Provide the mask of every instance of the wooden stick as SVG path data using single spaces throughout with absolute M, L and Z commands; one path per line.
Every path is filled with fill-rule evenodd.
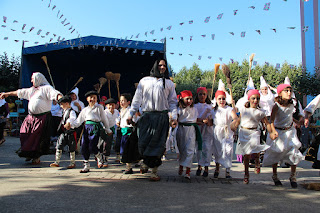
M 114 73 L 113 76 L 113 80 L 117 82 L 116 83 L 118 94 L 118 100 L 120 100 L 120 96 L 119 83 L 121 76 L 121 74 L 119 73 Z
M 44 62 L 45 64 L 50 77 L 51 82 L 53 87 L 55 88 L 55 87 L 51 74 L 47 61 L 47 57 L 46 56 L 42 56 L 41 58 Z
M 249 59 L 249 69 L 248 82 L 251 76 L 251 70 L 253 59 L 255 55 L 256 54 L 252 53 Z
M 225 76 L 226 76 L 227 83 L 228 89 L 229 87 L 230 94 L 232 105 L 232 106 L 235 110 L 235 105 L 234 103 L 232 91 L 231 76 L 230 70 L 228 66 L 224 64 L 222 66 L 222 70 Z
M 216 76 L 218 72 L 220 66 L 221 65 L 217 63 L 216 65 L 215 63 L 215 69 L 214 67 L 215 72 L 214 73 L 214 77 L 212 85 L 212 92 L 210 96 L 210 100 L 212 100 L 213 90 L 216 78 Z
M 69 94 L 83 79 L 83 77 L 80 77 L 78 80 L 73 86 L 67 94 Z

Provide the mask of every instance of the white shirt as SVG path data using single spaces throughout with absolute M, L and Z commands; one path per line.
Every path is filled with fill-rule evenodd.
M 189 107 L 183 108 L 178 108 L 178 122 L 185 123 L 196 123 L 198 116 L 198 112 L 196 108 L 188 106 Z
M 50 85 L 43 85 L 45 86 L 40 86 L 36 88 L 34 87 L 26 88 L 17 90 L 18 99 L 19 98 L 29 100 L 28 106 L 28 110 L 30 114 L 39 114 L 51 111 L 52 100 L 56 100 L 58 95 L 58 94 L 62 94 L 60 92 L 56 90 Z
M 250 108 L 242 107 L 244 108 L 240 109 L 241 120 L 240 121 L 240 126 L 248 128 L 257 128 L 260 121 L 266 116 L 264 112 L 260 109 L 254 108 Z
M 127 124 L 127 120 L 130 115 L 130 111 L 131 107 L 129 106 L 126 108 L 121 108 L 120 113 L 119 120 L 120 118 L 120 128 L 130 127 L 134 127 L 130 124 L 130 125 Z M 132 121 L 135 122 L 136 122 L 136 116 L 133 116 L 133 117 Z
M 63 124 L 70 123 L 71 125 L 75 123 L 75 121 L 77 118 L 77 116 L 74 110 L 71 110 L 69 116 L 69 117 L 65 122 L 65 118 L 68 113 L 67 114 L 65 109 L 64 112 L 61 122 Z
M 59 104 L 54 105 L 52 102 L 51 111 L 52 116 L 61 117 L 62 117 L 63 110 L 60 106 Z
M 119 111 L 116 109 L 114 109 L 114 113 L 113 114 L 107 109 L 105 109 L 106 116 L 107 116 L 110 127 L 112 127 L 116 125 L 117 121 L 117 120 L 119 117 Z
M 163 79 L 154 77 L 145 77 L 140 80 L 131 104 L 130 115 L 132 116 L 138 111 L 140 106 L 143 112 L 148 111 L 160 111 L 169 110 L 172 114 L 172 118 L 175 119 L 177 118 L 177 97 L 174 84 L 171 80 L 165 78 L 165 90 L 163 87 Z
M 80 126 L 83 122 L 90 120 L 91 121 L 98 122 L 102 122 L 104 126 L 107 133 L 112 133 L 112 131 L 110 129 L 109 123 L 106 115 L 104 111 L 104 110 L 103 106 L 97 103 L 92 107 L 89 106 L 89 105 L 83 109 L 80 113 L 78 117 L 73 124 L 70 123 L 72 128 L 76 128 Z

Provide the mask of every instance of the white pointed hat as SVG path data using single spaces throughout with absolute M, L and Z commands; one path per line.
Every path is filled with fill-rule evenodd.
M 246 91 L 250 91 L 249 90 L 255 89 L 254 84 L 252 78 L 253 77 L 250 77 L 249 82 L 248 82 Z
M 260 89 L 266 87 L 268 87 L 268 85 L 264 78 L 262 77 L 264 76 L 260 76 Z
M 218 90 L 227 91 L 225 89 L 225 85 L 221 79 L 219 79 L 218 88 Z
M 286 76 L 284 82 L 284 84 L 288 84 L 291 85 L 290 82 L 290 80 L 288 76 Z

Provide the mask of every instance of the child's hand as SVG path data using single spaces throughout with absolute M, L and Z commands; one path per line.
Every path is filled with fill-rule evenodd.
M 133 123 L 132 118 L 131 116 L 128 116 L 127 121 L 128 126 L 129 125 Z
M 204 119 L 201 121 L 205 124 L 208 124 L 209 123 L 209 119 L 207 118 L 205 119 Z
M 176 128 L 178 123 L 177 120 L 172 120 L 171 122 L 171 126 L 172 128 Z
M 309 125 L 309 118 L 305 118 L 304 121 L 305 128 L 306 127 L 310 126 Z
M 272 132 L 269 134 L 269 135 L 272 140 L 275 140 L 278 136 L 278 132 L 276 131 Z
M 68 130 L 72 129 L 71 128 L 71 127 L 70 123 L 68 123 L 64 125 L 64 128 Z

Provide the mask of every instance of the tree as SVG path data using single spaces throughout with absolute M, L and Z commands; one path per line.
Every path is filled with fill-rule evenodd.
M 21 69 L 20 58 L 20 57 L 17 58 L 13 55 L 9 61 L 8 55 L 5 51 L 4 54 L 0 56 L 0 91 L 10 91 L 18 89 L 19 85 L 19 74 Z

